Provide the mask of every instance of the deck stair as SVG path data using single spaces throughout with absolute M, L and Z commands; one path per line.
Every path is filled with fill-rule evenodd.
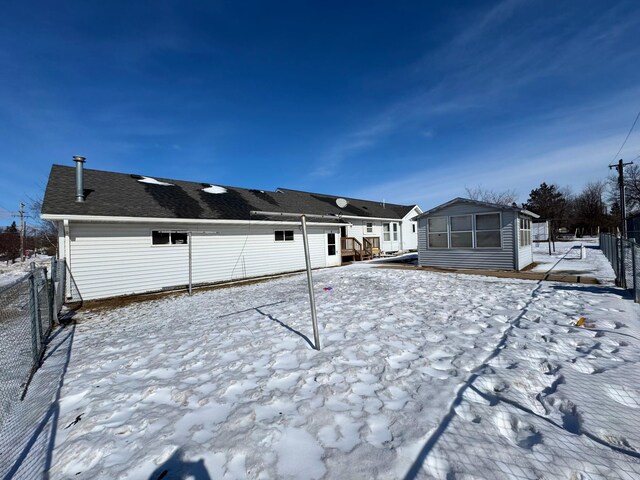
M 364 237 L 362 243 L 356 237 L 341 237 L 341 253 L 342 257 L 352 257 L 355 261 L 368 260 L 380 255 L 380 241 L 379 237 Z

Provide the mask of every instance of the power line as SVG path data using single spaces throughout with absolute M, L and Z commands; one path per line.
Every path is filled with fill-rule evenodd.
M 639 111 L 635 118 L 635 119 L 626 137 L 621 146 L 617 152 L 613 157 L 612 161 L 610 162 L 614 162 L 624 147 L 637 122 L 640 117 L 640 111 Z

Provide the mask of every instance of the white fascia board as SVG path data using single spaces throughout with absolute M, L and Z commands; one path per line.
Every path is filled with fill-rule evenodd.
M 42 217 L 45 220 L 61 220 L 70 222 L 121 223 L 152 223 L 157 224 L 161 223 L 170 224 L 209 224 L 218 225 L 222 224 L 233 225 L 246 225 L 250 224 L 271 225 L 299 225 L 300 221 L 279 221 L 247 220 L 213 219 L 193 219 L 171 218 L 141 217 L 107 216 L 77 215 L 43 214 Z M 335 227 L 342 225 L 338 223 L 331 223 L 309 222 L 309 226 L 326 226 Z
M 391 222 L 398 222 L 402 220 L 403 219 L 393 218 L 371 217 L 353 216 L 345 215 L 341 215 L 340 218 L 354 219 L 359 220 L 373 220 Z
M 418 215 L 422 214 L 422 210 L 420 209 L 418 205 L 414 205 L 410 211 L 403 217 L 403 220 L 414 220 L 416 219 Z M 417 210 L 417 213 L 414 213 L 415 210 Z

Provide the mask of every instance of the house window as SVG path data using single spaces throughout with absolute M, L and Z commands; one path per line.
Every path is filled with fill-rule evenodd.
M 366 225 L 366 233 L 370 234 L 373 233 L 373 223 L 369 222 L 367 222 Z
M 522 218 L 520 220 L 520 246 L 526 246 L 531 245 L 531 220 Z
M 385 242 L 389 242 L 391 240 L 390 231 L 390 224 L 388 223 L 384 223 L 383 226 L 383 239 Z
M 334 233 L 328 233 L 327 235 L 328 249 L 328 255 L 331 256 L 335 256 L 336 254 L 336 234 Z
M 476 248 L 501 248 L 501 222 L 499 213 L 493 213 L 491 214 L 476 214 L 475 218 L 476 222 Z
M 294 239 L 294 234 L 293 230 L 287 230 L 283 231 L 275 231 L 274 234 L 275 241 L 293 241 Z
M 463 216 L 454 216 L 450 217 L 450 244 L 451 248 L 473 248 L 473 240 L 472 217 L 471 215 L 465 215 Z
M 448 248 L 448 221 L 447 217 L 434 217 L 432 218 L 428 218 L 428 248 Z
M 188 244 L 188 234 L 185 232 L 178 232 L 156 231 L 152 231 L 152 245 L 167 245 L 171 244 L 175 245 L 180 244 Z
M 415 233 L 416 231 L 416 225 L 414 222 L 412 225 L 412 233 Z
M 393 241 L 398 241 L 398 225 L 397 223 L 393 223 L 392 225 L 393 229 Z

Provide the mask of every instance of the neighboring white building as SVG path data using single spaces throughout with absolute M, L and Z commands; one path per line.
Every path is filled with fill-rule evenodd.
M 185 287 L 189 282 L 189 269 L 193 285 L 217 283 L 302 270 L 305 264 L 299 217 L 281 215 L 299 213 L 307 215 L 311 262 L 313 268 L 339 266 L 343 259 L 363 259 L 372 254 L 417 249 L 417 235 L 412 217 L 422 212 L 417 206 L 404 206 L 283 189 L 272 191 L 254 190 L 93 170 L 82 170 L 83 161 L 77 160 L 77 168 L 56 165 L 52 167 L 43 204 L 42 217 L 57 223 L 59 234 L 59 257 L 66 259 L 72 279 L 68 293 L 73 300 L 88 300 Z M 375 244 L 379 247 L 374 252 L 366 248 Z

